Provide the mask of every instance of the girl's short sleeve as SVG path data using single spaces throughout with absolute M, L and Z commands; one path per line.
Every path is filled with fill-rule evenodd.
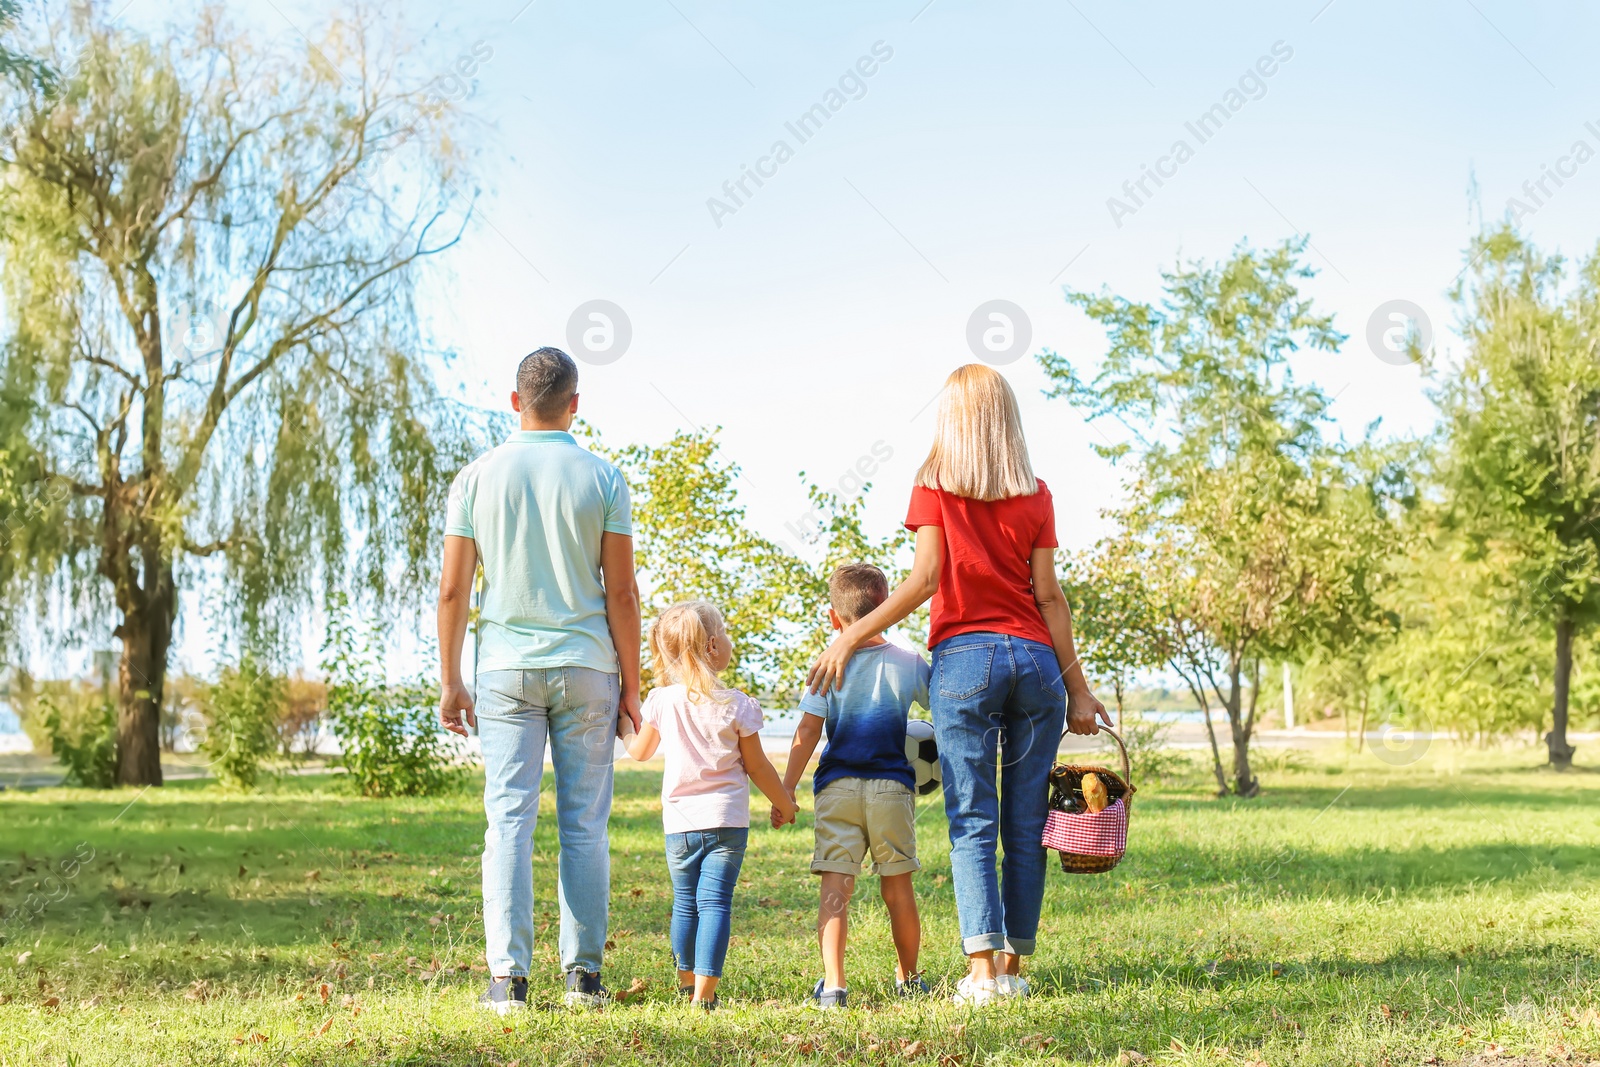
M 652 690 L 647 696 L 643 702 L 640 710 L 641 718 L 644 723 L 656 727 L 659 731 L 661 714 L 660 709 L 661 702 L 657 696 L 659 690 Z
M 736 733 L 742 737 L 758 733 L 764 727 L 764 717 L 760 704 L 755 699 L 741 693 L 737 700 L 733 718 Z
M 904 524 L 906 528 L 914 531 L 923 526 L 944 526 L 944 520 L 937 491 L 923 486 L 914 486 L 912 492 L 906 519 Z
M 1054 548 L 1059 547 L 1056 530 L 1055 512 L 1052 495 L 1043 481 L 1039 480 L 1037 498 L 1043 514 L 1040 529 L 1033 542 L 1032 548 Z

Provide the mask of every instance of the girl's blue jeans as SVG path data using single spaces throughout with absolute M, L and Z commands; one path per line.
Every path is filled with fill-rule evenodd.
M 1047 853 L 1040 840 L 1047 811 L 1048 780 L 1065 720 L 1065 685 L 1054 649 L 1045 644 L 999 633 L 974 632 L 949 637 L 932 649 L 931 711 L 940 758 L 951 849 L 951 868 L 964 953 L 999 950 L 1026 956 L 1034 951 L 1044 892 Z M 997 875 L 996 848 L 1004 850 Z
M 665 850 L 674 899 L 669 934 L 678 969 L 709 977 L 721 977 L 730 937 L 732 899 L 747 846 L 749 828 L 738 827 L 665 834 Z

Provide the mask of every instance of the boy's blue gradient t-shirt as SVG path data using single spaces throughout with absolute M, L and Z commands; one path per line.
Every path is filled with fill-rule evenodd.
M 894 780 L 914 789 L 915 778 L 905 754 L 905 728 L 912 703 L 928 707 L 930 668 L 917 653 L 886 642 L 857 649 L 848 664 L 842 687 L 828 691 L 825 697 L 808 691 L 800 700 L 800 711 L 825 719 L 827 742 L 813 780 L 813 793 L 819 793 L 833 780 L 844 777 Z

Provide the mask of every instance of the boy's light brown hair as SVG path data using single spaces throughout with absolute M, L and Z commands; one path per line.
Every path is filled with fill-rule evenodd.
M 858 563 L 839 566 L 829 578 L 830 601 L 833 608 L 845 622 L 854 622 L 869 614 L 887 598 L 889 590 L 886 576 L 882 570 L 871 564 Z

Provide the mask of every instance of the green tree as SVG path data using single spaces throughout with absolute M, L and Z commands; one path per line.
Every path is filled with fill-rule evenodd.
M 1567 737 L 1574 640 L 1600 616 L 1600 345 L 1600 248 L 1572 268 L 1559 256 L 1544 255 L 1508 224 L 1478 237 L 1468 250 L 1470 267 L 1451 294 L 1460 307 L 1466 357 L 1453 373 L 1436 362 L 1443 381 L 1436 397 L 1443 419 L 1447 443 L 1442 474 L 1451 499 L 1450 518 L 1480 556 L 1497 558 L 1515 577 L 1522 617 L 1552 630 L 1552 712 L 1546 740 L 1550 765 L 1568 768 L 1575 752 Z
M 859 518 L 864 496 L 846 502 L 837 495 L 808 485 L 815 513 L 822 517 L 827 546 L 823 562 L 817 568 L 749 527 L 738 493 L 739 467 L 721 457 L 715 432 L 679 432 L 659 446 L 633 445 L 611 451 L 591 435 L 590 446 L 615 461 L 629 481 L 633 506 L 636 564 L 640 573 L 646 623 L 668 605 L 698 597 L 714 602 L 725 615 L 735 651 L 730 670 L 736 685 L 784 701 L 794 699 L 815 654 L 827 645 L 827 576 L 840 562 L 859 561 L 882 565 L 894 581 L 893 557 L 901 536 L 875 542 L 865 534 Z
M 257 781 L 261 764 L 279 749 L 277 724 L 287 701 L 286 683 L 281 677 L 273 675 L 256 656 L 246 651 L 236 663 L 221 668 L 217 682 L 205 688 L 203 698 L 207 727 L 202 749 L 209 758 L 208 765 L 224 784 L 241 789 L 252 789 Z
M 1247 797 L 1260 791 L 1249 762 L 1262 663 L 1340 626 L 1342 618 L 1365 609 L 1357 563 L 1371 545 L 1343 525 L 1343 498 L 1357 487 L 1346 456 L 1320 433 L 1329 400 L 1317 387 L 1296 382 L 1288 361 L 1301 348 L 1334 351 L 1345 338 L 1299 293 L 1298 282 L 1313 273 L 1300 263 L 1304 239 L 1261 252 L 1242 245 L 1222 264 L 1191 263 L 1163 273 L 1164 297 L 1159 307 L 1108 294 L 1068 293 L 1068 300 L 1106 328 L 1112 342 L 1091 383 L 1083 383 L 1068 360 L 1048 351 L 1039 358 L 1055 385 L 1050 395 L 1065 397 L 1095 417 L 1112 414 L 1155 435 L 1141 438 L 1131 502 L 1117 515 L 1124 529 L 1152 558 L 1176 652 L 1204 709 L 1212 696 L 1226 712 L 1232 741 L 1231 790 Z M 1117 460 L 1133 450 L 1121 445 L 1101 452 Z M 1219 784 L 1224 778 L 1213 734 Z
M 424 584 L 450 473 L 470 454 L 431 382 L 412 297 L 420 265 L 458 238 L 466 210 L 452 194 L 461 155 L 452 114 L 363 22 L 335 19 L 315 40 L 267 46 L 230 27 L 219 5 L 160 41 L 108 24 L 94 4 L 22 31 L 58 79 L 13 79 L 0 104 L 0 262 L 5 338 L 0 360 L 0 494 L 21 501 L 0 560 L 7 637 L 46 602 L 67 608 L 52 624 L 63 634 L 96 629 L 111 615 L 120 648 L 117 781 L 159 784 L 159 711 L 180 591 L 211 578 L 225 583 L 221 602 L 254 648 L 280 647 L 310 601 L 354 577 L 381 601 Z

